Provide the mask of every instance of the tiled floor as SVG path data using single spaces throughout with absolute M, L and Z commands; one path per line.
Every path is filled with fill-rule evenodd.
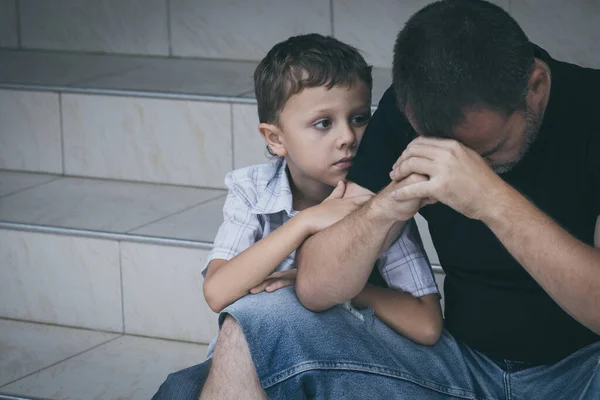
M 202 362 L 208 346 L 203 345 L 147 338 L 24 322 L 0 319 L 0 394 L 49 399 L 71 399 L 76 400 L 109 399 L 147 400 L 154 394 L 169 373 Z

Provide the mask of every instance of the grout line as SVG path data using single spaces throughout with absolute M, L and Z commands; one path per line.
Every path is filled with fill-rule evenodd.
M 235 128 L 234 125 L 234 121 L 233 104 L 230 104 L 230 124 L 231 130 L 230 128 L 231 150 L 232 157 L 231 160 L 231 170 L 235 170 L 235 136 L 234 132 Z
M 62 174 L 64 175 L 66 174 L 65 161 L 66 156 L 65 155 L 64 133 L 63 116 L 63 104 L 62 100 L 63 94 L 58 92 L 59 114 L 60 137 L 61 141 L 61 162 Z
M 331 32 L 331 36 L 335 36 L 334 19 L 334 6 L 333 1 L 335 0 L 330 0 L 330 16 Z
M 11 384 L 29 377 L 50 368 L 74 358 L 85 353 L 95 349 L 111 342 L 122 337 L 124 335 L 120 335 L 116 337 L 96 345 L 90 348 L 68 357 L 60 361 L 54 363 L 24 376 L 9 382 L 0 387 L 5 387 Z
M 30 186 L 2 196 L 0 196 L 0 198 L 14 195 L 20 193 L 30 190 L 36 189 L 43 186 L 47 185 L 60 179 L 62 178 L 60 177 L 56 177 L 56 178 L 46 182 L 41 183 L 36 185 Z
M 169 58 L 173 56 L 172 32 L 171 19 L 171 1 L 169 0 L 165 0 L 166 2 L 166 11 L 167 25 L 168 47 L 168 52 Z
M 202 201 L 198 203 L 184 208 L 180 210 L 164 216 L 152 221 L 143 224 L 139 226 L 133 228 L 126 231 L 127 234 L 131 233 L 136 230 L 142 229 L 142 228 L 147 226 L 161 221 L 168 218 L 175 216 L 192 209 L 218 199 L 225 196 L 225 194 L 220 194 L 215 197 L 210 198 Z
M 17 35 L 17 48 L 20 49 L 22 48 L 22 30 L 20 14 L 20 4 L 19 0 L 14 0 L 15 8 L 15 12 Z
M 119 332 L 111 331 L 101 329 L 80 327 L 81 326 L 75 326 L 59 324 L 51 322 L 36 321 L 26 320 L 18 318 L 4 317 L 0 317 L 0 321 L 11 321 L 16 322 L 27 323 L 36 325 L 49 326 L 68 329 L 79 330 L 89 332 L 96 332 L 112 334 L 118 335 L 122 333 Z
M 125 326 L 124 302 L 124 291 L 123 286 L 124 288 L 123 279 L 122 258 L 122 246 L 121 248 L 122 242 L 118 240 L 119 256 L 119 264 L 120 278 L 121 300 L 122 322 L 122 331 L 124 335 L 126 331 Z
M 40 183 L 17 190 L 16 191 L 7 193 L 3 195 L 0 195 L 0 198 L 11 196 L 25 191 L 31 189 L 37 188 L 55 181 L 61 178 L 59 177 L 55 177 L 54 179 L 48 180 L 50 181 Z

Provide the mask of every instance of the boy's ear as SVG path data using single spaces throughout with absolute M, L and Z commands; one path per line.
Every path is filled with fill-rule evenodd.
M 274 124 L 260 123 L 258 127 L 259 131 L 264 138 L 267 144 L 272 152 L 279 156 L 285 156 L 287 153 L 282 139 L 283 139 L 281 130 Z

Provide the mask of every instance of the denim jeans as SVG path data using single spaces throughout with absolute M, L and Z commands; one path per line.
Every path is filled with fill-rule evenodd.
M 247 340 L 260 382 L 270 399 L 523 399 L 554 399 L 577 400 L 600 399 L 600 341 L 582 349 L 554 365 L 530 367 L 510 360 L 494 361 L 454 339 L 448 332 L 444 331 L 438 343 L 432 346 L 419 345 L 393 331 L 375 317 L 371 309 L 358 310 L 340 305 L 321 313 L 310 312 L 299 303 L 292 286 L 274 292 L 246 296 L 223 311 L 220 322 L 227 313 L 238 321 Z M 154 400 L 171 399 L 196 399 L 207 376 L 211 360 L 204 363 L 170 375 L 155 396 Z

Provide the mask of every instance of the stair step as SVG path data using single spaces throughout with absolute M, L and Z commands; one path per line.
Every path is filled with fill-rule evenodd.
M 203 362 L 208 346 L 203 345 L 116 334 L 9 320 L 0 319 L 0 348 L 7 350 L 0 359 L 0 399 L 91 399 L 95 398 L 138 400 L 151 398 L 169 373 Z

